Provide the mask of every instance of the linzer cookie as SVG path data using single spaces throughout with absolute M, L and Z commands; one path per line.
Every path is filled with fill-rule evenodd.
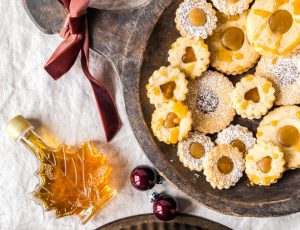
M 219 133 L 218 134 L 216 141 L 217 144 L 229 144 L 233 146 L 238 148 L 240 152 L 245 153 L 251 148 L 253 147 L 256 141 L 256 140 L 253 136 L 252 132 L 251 132 L 245 127 L 238 125 L 230 125 L 230 126 L 223 130 Z
M 250 4 L 253 0 L 212 0 L 213 5 L 221 12 L 227 15 L 232 15 L 241 14 L 246 10 L 248 9 Z
M 214 148 L 214 144 L 209 137 L 203 134 L 197 132 L 189 133 L 189 137 L 182 141 L 178 143 L 178 150 L 177 154 L 179 158 L 180 162 L 182 162 L 184 166 L 189 168 L 191 170 L 199 171 L 199 172 L 203 170 L 203 166 L 206 155 Z
M 228 189 L 233 186 L 239 181 L 243 174 L 245 167 L 245 162 L 243 158 L 243 154 L 237 148 L 230 145 L 219 145 L 212 150 L 209 154 L 207 154 L 204 166 L 204 175 L 206 176 L 206 180 L 210 183 L 213 188 L 224 189 Z
M 216 28 L 216 24 L 217 20 L 216 13 L 211 4 L 206 2 L 205 0 L 185 0 L 179 7 L 176 12 L 176 16 L 175 20 L 177 28 L 183 37 L 187 37 L 199 39 L 205 39 L 212 34 L 214 29 Z
M 154 134 L 159 140 L 168 144 L 176 144 L 177 142 L 182 140 L 188 136 L 188 133 L 191 129 L 192 125 L 192 121 L 191 114 L 188 110 L 187 106 L 186 106 L 180 102 L 175 102 L 171 101 L 171 102 L 163 104 L 157 108 L 152 115 L 151 126 Z
M 287 162 L 287 168 L 292 169 L 300 167 L 300 107 L 296 106 L 282 106 L 269 113 L 261 122 L 258 128 L 257 133 L 257 143 L 267 142 L 271 142 L 278 146 L 280 146 L 285 155 L 285 159 Z
M 264 57 L 261 58 L 256 69 L 256 74 L 265 77 L 272 82 L 275 89 L 275 94 L 276 98 L 275 103 L 277 105 L 290 105 L 299 104 L 300 102 L 300 54 L 297 54 L 290 57 L 279 57 L 275 59 Z
M 259 119 L 263 115 L 265 115 L 272 106 L 275 99 L 275 90 L 272 86 L 272 83 L 265 78 L 258 76 L 250 75 L 245 76 L 247 77 L 242 78 L 240 82 L 237 83 L 235 88 L 231 96 L 233 105 L 239 115 L 240 115 L 244 118 L 253 119 Z
M 272 184 L 277 182 L 278 179 L 282 177 L 282 175 L 285 170 L 284 165 L 285 165 L 284 154 L 278 146 L 276 146 L 270 142 L 271 143 L 264 143 L 256 144 L 253 148 L 249 150 L 248 154 L 246 157 L 246 173 L 252 185 L 257 185 L 268 186 Z
M 184 74 L 178 68 L 174 68 L 169 66 L 170 67 L 162 67 L 158 70 L 154 72 L 152 76 L 149 78 L 149 82 L 146 86 L 147 92 L 147 96 L 150 100 L 150 103 L 156 106 L 166 102 L 173 101 L 181 101 L 185 100 L 187 91 L 187 85 L 188 83 L 186 79 Z
M 179 37 L 176 42 L 172 44 L 171 48 L 169 51 L 169 56 L 168 60 L 172 66 L 177 67 L 183 71 L 189 78 L 194 79 L 197 77 L 201 76 L 202 73 L 207 70 L 210 61 L 209 58 L 210 54 L 207 46 L 202 39 L 198 40 L 185 37 Z
M 210 134 L 218 132 L 228 126 L 234 118 L 235 112 L 231 102 L 230 95 L 234 88 L 231 82 L 226 77 L 221 74 L 217 72 L 211 71 L 207 71 L 199 78 L 195 80 L 190 80 L 188 87 L 188 91 L 186 103 L 192 113 L 193 123 L 193 128 L 203 133 L 210 133 Z
M 243 13 L 245 14 L 229 17 L 224 16 L 226 15 L 218 15 L 218 25 L 216 29 L 213 34 L 207 41 L 211 55 L 211 65 L 218 70 L 228 75 L 233 75 L 240 74 L 247 71 L 254 66 L 257 62 L 260 56 L 255 50 L 249 43 L 246 34 L 246 26 L 245 28 L 247 13 Z
M 252 6 L 247 18 L 247 35 L 250 42 L 256 50 L 259 53 L 264 56 L 274 57 L 275 56 L 287 56 L 296 52 L 300 47 L 300 9 L 298 0 L 256 0 Z

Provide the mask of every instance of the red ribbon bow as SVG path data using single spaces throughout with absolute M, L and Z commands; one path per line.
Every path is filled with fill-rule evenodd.
M 89 70 L 89 38 L 87 20 L 87 14 L 86 10 L 90 1 L 91 0 L 57 0 L 69 11 L 69 15 L 64 26 L 61 31 L 60 35 L 65 39 L 57 48 L 45 66 L 45 70 L 49 73 L 54 80 L 56 80 L 69 71 L 75 62 L 80 52 L 81 52 L 81 63 L 83 71 L 90 82 L 92 86 L 98 108 L 107 139 L 109 141 L 114 137 L 121 125 L 114 100 L 108 90 L 98 81 L 92 76 Z

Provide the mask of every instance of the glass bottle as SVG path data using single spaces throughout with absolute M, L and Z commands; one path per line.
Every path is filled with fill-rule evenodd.
M 90 142 L 85 142 L 78 147 L 61 146 L 60 148 L 56 149 L 49 147 L 39 135 L 33 130 L 34 128 L 23 116 L 19 115 L 9 121 L 6 127 L 6 132 L 14 141 L 22 144 L 36 156 L 40 163 L 40 167 L 36 173 L 41 179 L 34 192 L 33 196 L 42 203 L 46 211 L 55 210 L 56 216 L 61 217 L 69 215 L 78 215 L 81 219 L 83 224 L 89 221 L 117 192 L 108 186 L 108 178 L 112 168 L 107 166 L 105 157 L 97 151 L 94 145 Z

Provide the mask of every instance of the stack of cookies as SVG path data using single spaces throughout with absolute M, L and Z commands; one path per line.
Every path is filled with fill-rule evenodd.
M 152 117 L 151 126 L 154 134 L 159 140 L 168 144 L 178 144 L 178 157 L 185 167 L 198 172 L 202 171 L 213 188 L 228 189 L 239 181 L 245 171 L 252 185 L 268 186 L 277 182 L 285 170 L 300 168 L 300 108 L 296 105 L 300 103 L 300 30 L 300 0 L 212 0 L 211 3 L 204 0 L 184 0 L 176 11 L 176 26 L 181 35 L 172 45 L 168 54 L 169 66 L 161 68 L 153 73 L 147 85 L 147 96 L 155 107 Z M 249 120 L 262 119 L 255 137 L 246 127 L 231 124 L 236 115 Z M 241 74 L 245 76 L 234 86 L 229 79 Z M 255 75 L 246 73 L 255 67 Z M 211 134 L 216 134 L 216 140 L 212 142 Z

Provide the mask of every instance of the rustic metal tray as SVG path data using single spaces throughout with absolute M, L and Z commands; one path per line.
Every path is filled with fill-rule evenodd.
M 162 65 L 167 65 L 167 52 L 171 44 L 179 35 L 175 28 L 174 18 L 176 10 L 181 0 L 153 0 L 150 4 L 144 7 L 129 11 L 121 11 L 115 12 L 89 9 L 88 16 L 91 38 L 91 48 L 104 55 L 113 61 L 120 76 L 124 87 L 124 95 L 128 117 L 136 137 L 144 151 L 155 166 L 165 177 L 179 189 L 196 201 L 214 210 L 230 215 L 264 217 L 286 215 L 300 211 L 300 173 L 296 170 L 286 172 L 283 178 L 276 184 L 269 187 L 249 186 L 245 175 L 236 186 L 228 190 L 213 190 L 202 174 L 192 172 L 180 163 L 176 155 L 176 147 L 159 142 L 153 135 L 150 125 L 151 115 L 154 109 L 146 96 L 145 86 L 151 74 Z M 41 30 L 47 33 L 55 33 L 59 31 L 67 14 L 56 0 L 23 0 L 24 5 L 33 20 Z M 255 132 L 259 121 L 249 121 L 237 116 L 233 123 L 243 125 Z M 235 83 L 241 76 L 237 76 L 229 78 Z

